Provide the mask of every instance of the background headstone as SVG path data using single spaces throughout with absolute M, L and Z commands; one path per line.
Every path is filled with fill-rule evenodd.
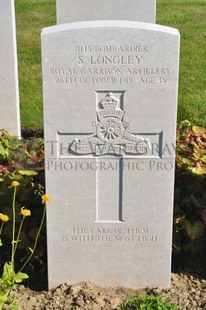
M 1 0 L 0 3 L 0 64 L 0 106 L 1 110 L 0 117 L 0 129 L 4 129 L 8 130 L 10 134 L 20 136 L 20 123 L 19 100 L 18 78 L 17 59 L 16 34 L 14 0 Z
M 155 23 L 156 17 L 156 0 L 92 0 L 56 0 L 57 18 L 57 24 L 72 22 L 84 21 L 95 20 L 129 20 L 143 22 Z
M 176 121 L 179 45 L 179 34 L 176 29 L 150 24 L 121 21 L 93 21 L 60 25 L 44 29 L 42 33 L 42 49 L 45 141 L 46 151 L 46 185 L 47 193 L 52 195 L 52 201 L 48 208 L 47 215 L 48 259 L 49 287 L 54 287 L 64 282 L 74 283 L 81 281 L 88 281 L 107 286 L 115 285 L 134 288 L 141 287 L 168 287 L 170 282 L 173 202 Z

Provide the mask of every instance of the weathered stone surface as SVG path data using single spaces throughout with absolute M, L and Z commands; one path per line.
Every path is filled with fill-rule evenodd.
M 178 72 L 179 44 L 179 32 L 175 29 L 155 25 L 121 21 L 93 21 L 61 25 L 44 29 L 42 33 L 42 49 L 46 162 L 46 181 L 47 193 L 52 194 L 52 201 L 48 208 L 47 219 L 49 283 L 50 288 L 64 282 L 75 283 L 81 281 L 88 281 L 107 286 L 115 285 L 134 288 L 141 287 L 168 287 L 170 280 L 174 170 Z
M 4 128 L 14 135 L 20 136 L 20 124 L 19 101 L 18 79 L 17 62 L 16 33 L 15 19 L 14 0 L 1 0 L 0 3 L 0 64 L 0 105 L 1 109 L 0 118 L 0 129 Z
M 57 18 L 57 24 L 72 22 L 86 21 L 93 20 L 127 20 L 143 22 L 155 23 L 156 17 L 156 0 L 93 0 L 56 0 Z

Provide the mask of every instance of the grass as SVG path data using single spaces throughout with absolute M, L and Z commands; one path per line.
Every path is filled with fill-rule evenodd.
M 206 59 L 205 55 L 206 47 L 206 0 L 157 0 L 157 23 L 174 27 L 179 29 L 181 36 L 181 47 L 180 68 L 179 89 L 178 122 L 187 118 L 190 121 L 202 126 L 206 126 Z
M 55 19 L 55 0 L 19 0 L 15 2 L 16 8 L 17 37 L 18 51 L 19 79 L 20 86 L 21 120 L 22 126 L 42 126 L 43 121 L 42 102 L 42 93 L 41 70 L 40 34 L 43 27 L 47 27 L 56 23 Z
M 205 55 L 206 45 L 206 0 L 157 0 L 157 23 L 177 28 L 179 29 L 181 36 L 180 82 L 179 83 L 179 93 L 178 122 L 184 119 L 186 119 L 199 125 L 206 126 L 206 59 Z M 55 25 L 55 0 L 15 0 L 16 8 L 19 72 L 21 112 L 21 121 L 23 126 L 42 126 L 43 121 L 42 112 L 42 93 L 40 55 L 40 33 L 42 28 L 51 25 Z
M 170 301 L 159 294 L 155 294 L 157 295 L 135 295 L 130 298 L 119 305 L 118 309 L 121 310 L 182 310 L 178 306 L 170 302 Z

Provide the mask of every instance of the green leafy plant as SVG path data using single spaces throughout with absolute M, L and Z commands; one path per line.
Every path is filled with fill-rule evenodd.
M 36 176 L 38 171 L 44 170 L 44 153 L 43 149 L 44 143 L 43 138 L 27 139 L 20 139 L 16 136 L 12 136 L 5 130 L 0 130 L 0 174 L 2 175 L 13 172 L 18 170 L 20 175 L 25 176 Z
M 44 208 L 43 214 L 39 228 L 34 243 L 33 248 L 29 248 L 30 254 L 26 260 L 21 268 L 16 272 L 15 260 L 15 256 L 17 248 L 17 244 L 21 242 L 20 237 L 24 221 L 26 217 L 31 215 L 31 211 L 22 207 L 20 212 L 22 217 L 17 234 L 16 231 L 16 204 L 15 206 L 16 199 L 17 189 L 20 185 L 19 181 L 14 180 L 11 184 L 11 188 L 13 189 L 12 210 L 12 231 L 11 252 L 11 256 L 10 261 L 5 263 L 3 270 L 3 274 L 0 280 L 0 287 L 1 291 L 0 296 L 0 304 L 1 308 L 6 304 L 11 304 L 13 309 L 17 309 L 17 302 L 13 296 L 12 298 L 11 290 L 15 289 L 17 283 L 21 283 L 23 280 L 28 278 L 27 274 L 22 272 L 31 259 L 31 258 L 35 251 L 39 237 L 45 217 L 46 211 L 46 202 L 50 201 L 50 195 L 42 195 L 42 201 Z M 3 229 L 4 223 L 9 221 L 9 216 L 1 213 L 0 218 L 2 222 L 0 230 L 0 239 Z M 2 240 L 0 245 L 3 245 Z
M 190 122 L 186 120 L 181 122 L 179 127 L 177 131 L 177 138 L 176 157 L 177 167 L 181 169 L 186 173 L 197 175 L 206 175 L 206 128 L 196 126 L 190 123 Z
M 13 180 L 18 181 L 22 185 L 18 187 L 15 200 L 15 213 L 16 231 L 19 227 L 22 219 L 21 211 L 22 207 L 31 210 L 32 217 L 27 217 L 22 227 L 21 238 L 21 242 L 16 245 L 16 267 L 18 271 L 31 253 L 30 249 L 32 248 L 35 241 L 44 212 L 41 201 L 41 197 L 44 193 L 44 141 L 42 138 L 20 139 L 14 136 L 10 136 L 8 132 L 4 130 L 0 130 L 0 213 L 7 214 L 10 219 L 12 219 L 12 202 L 13 192 L 10 186 Z M 45 224 L 43 223 L 36 250 L 30 262 L 26 267 L 26 271 L 29 275 L 29 279 L 25 281 L 27 285 L 36 289 L 41 289 L 46 288 L 46 276 L 44 282 L 42 278 L 46 273 L 46 249 Z M 12 226 L 10 221 L 5 225 L 5 229 L 2 231 L 3 245 L 0 252 L 0 276 L 3 272 L 3 266 L 10 256 L 11 232 Z M 40 276 L 42 281 L 38 281 Z
M 0 130 L 0 197 L 1 201 L 0 210 L 0 244 L 1 248 L 0 259 L 0 271 L 2 274 L 0 281 L 0 309 L 5 304 L 9 304 L 11 309 L 16 309 L 17 303 L 11 292 L 17 284 L 28 278 L 27 274 L 22 272 L 28 265 L 32 266 L 30 263 L 34 253 L 37 248 L 37 244 L 42 230 L 46 211 L 46 203 L 50 199 L 48 195 L 44 195 L 44 162 L 43 139 L 40 138 L 27 140 L 17 138 L 9 135 L 8 131 Z M 35 226 L 31 225 L 32 221 L 28 220 L 32 212 L 35 215 L 34 220 Z M 38 255 L 37 253 L 34 258 L 37 259 Z M 41 207 L 42 203 L 44 207 Z
M 12 196 L 10 192 L 9 185 L 11 184 L 12 180 L 16 180 L 21 183 L 21 188 L 18 192 L 16 202 L 17 207 L 20 211 L 20 207 L 27 204 L 27 202 L 31 203 L 36 197 L 36 192 L 43 192 L 44 182 L 44 154 L 43 147 L 44 143 L 42 138 L 27 140 L 19 139 L 14 136 L 10 136 L 8 132 L 2 129 L 0 132 L 0 200 L 1 198 L 0 212 L 4 213 L 4 211 L 8 212 L 8 205 L 11 205 Z M 9 212 L 11 216 L 11 209 Z
M 24 273 L 19 272 L 15 273 L 15 254 L 18 242 L 20 241 L 19 238 L 24 219 L 26 215 L 24 215 L 17 235 L 17 240 L 15 237 L 15 220 L 16 216 L 15 203 L 16 196 L 17 186 L 19 186 L 19 182 L 15 181 L 13 181 L 11 186 L 14 188 L 13 194 L 12 209 L 12 217 L 13 221 L 12 230 L 12 240 L 11 245 L 12 243 L 11 257 L 10 261 L 5 263 L 3 271 L 3 274 L 0 280 L 1 295 L 0 296 L 0 304 L 2 308 L 6 303 L 13 304 L 13 309 L 15 305 L 16 307 L 16 302 L 14 298 L 12 299 L 10 295 L 10 291 L 15 288 L 15 284 L 18 283 L 22 282 L 23 280 L 28 278 L 28 276 Z M 1 232 L 2 234 L 3 224 L 4 222 L 9 220 L 9 217 L 5 214 L 1 214 L 2 225 L 0 226 L 2 227 Z M 29 211 L 27 215 L 30 215 Z M 1 240 L 1 244 L 2 246 L 2 242 Z
M 206 128 L 196 126 L 187 121 L 183 121 L 177 131 L 176 171 L 175 194 L 174 217 L 173 249 L 175 254 L 184 254 L 179 258 L 183 264 L 183 257 L 188 261 L 193 261 L 199 259 L 205 260 L 204 258 L 205 254 L 204 249 L 205 245 L 206 217 Z
M 120 304 L 118 308 L 120 310 L 181 310 L 181 308 L 170 302 L 170 301 L 159 294 L 155 294 L 157 295 L 135 295 L 127 300 Z

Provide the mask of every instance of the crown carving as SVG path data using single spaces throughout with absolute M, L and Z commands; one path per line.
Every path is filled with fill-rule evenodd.
M 102 100 L 101 103 L 104 109 L 108 109 L 115 108 L 118 106 L 119 102 L 119 100 L 115 97 L 114 97 L 112 93 L 108 93 Z

